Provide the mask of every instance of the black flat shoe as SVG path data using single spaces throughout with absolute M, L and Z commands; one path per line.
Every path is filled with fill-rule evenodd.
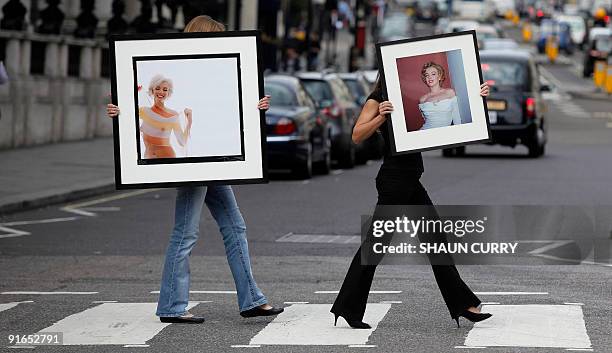
M 356 329 L 371 329 L 370 325 L 364 322 L 357 320 L 349 320 L 343 317 L 350 327 Z M 339 317 L 343 316 L 338 314 L 334 314 L 335 318 L 334 322 L 334 326 L 336 326 L 338 318 Z
M 160 317 L 160 321 L 163 323 L 178 323 L 195 324 L 199 324 L 204 322 L 205 321 L 204 317 L 202 317 L 191 315 L 184 315 L 186 316 L 170 317 Z
M 282 308 L 277 308 L 273 307 L 269 309 L 263 309 L 260 307 L 256 307 L 251 309 L 240 312 L 240 315 L 245 318 L 263 316 L 272 316 L 277 315 L 283 312 L 285 310 Z
M 463 317 L 467 319 L 472 322 L 479 322 L 487 319 L 491 317 L 493 315 L 489 313 L 475 313 L 468 310 L 464 310 L 463 312 L 459 314 L 459 316 L 455 318 L 458 327 L 460 327 L 459 324 L 459 317 Z

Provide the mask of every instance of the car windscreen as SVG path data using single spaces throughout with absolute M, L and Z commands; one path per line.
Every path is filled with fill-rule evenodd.
M 270 101 L 271 105 L 278 106 L 293 106 L 297 105 L 297 101 L 293 92 L 287 87 L 281 84 L 276 83 L 272 83 L 266 82 L 264 85 L 264 89 L 266 94 L 271 96 Z
M 509 87 L 525 89 L 528 87 L 528 62 L 504 60 L 489 60 L 481 58 L 481 64 L 484 80 L 494 87 Z
M 303 83 L 307 91 L 315 100 L 319 102 L 326 101 L 333 101 L 334 99 L 333 94 L 330 87 L 328 83 L 322 80 L 304 80 Z
M 344 82 L 349 88 L 349 89 L 354 97 L 362 97 L 366 94 L 362 87 L 357 80 L 349 79 L 345 79 Z

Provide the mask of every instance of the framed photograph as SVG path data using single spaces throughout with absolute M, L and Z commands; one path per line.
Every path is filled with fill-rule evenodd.
M 172 187 L 190 185 L 259 183 L 267 182 L 267 172 L 265 146 L 265 114 L 256 108 L 259 100 L 264 94 L 261 67 L 260 39 L 258 30 L 233 32 L 179 33 L 148 35 L 128 35 L 112 36 L 110 41 L 112 102 L 120 108 L 120 115 L 113 120 L 116 189 Z
M 420 151 L 460 146 L 468 144 L 487 142 L 490 138 L 490 130 L 488 116 L 484 98 L 480 96 L 480 86 L 483 81 L 477 47 L 476 34 L 474 30 L 461 32 L 381 43 L 377 43 L 377 52 L 383 86 L 383 97 L 393 103 L 394 111 L 390 116 L 389 131 L 392 154 L 412 153 Z

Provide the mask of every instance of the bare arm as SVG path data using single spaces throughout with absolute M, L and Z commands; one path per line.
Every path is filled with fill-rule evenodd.
M 387 118 L 387 114 L 389 114 L 394 110 L 391 102 L 387 101 L 380 103 L 372 99 L 368 99 L 364 105 L 353 130 L 352 139 L 355 144 L 359 144 L 368 138 L 384 123 Z

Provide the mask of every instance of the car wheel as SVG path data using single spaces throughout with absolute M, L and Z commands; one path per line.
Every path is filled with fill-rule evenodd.
M 313 170 L 312 151 L 312 144 L 309 142 L 306 156 L 306 160 L 298 160 L 296 165 L 293 170 L 293 175 L 298 179 L 311 179 Z
M 464 156 L 466 151 L 466 147 L 465 146 L 462 146 L 455 148 L 455 155 L 458 156 Z
M 326 141 L 325 150 L 326 148 L 325 154 L 323 160 L 320 161 L 316 163 L 316 171 L 320 174 L 321 174 L 325 175 L 330 173 L 331 169 L 331 146 L 332 142 L 330 137 L 328 137 Z
M 454 155 L 454 149 L 452 148 L 444 148 L 446 149 L 442 149 L 442 156 L 445 157 L 453 157 Z

